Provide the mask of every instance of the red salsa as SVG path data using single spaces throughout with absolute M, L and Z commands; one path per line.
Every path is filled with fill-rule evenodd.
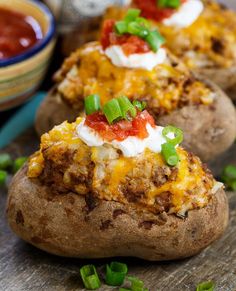
M 118 35 L 115 31 L 115 20 L 114 20 L 109 19 L 104 21 L 101 37 L 101 43 L 104 50 L 108 47 L 112 45 L 120 45 L 126 55 L 129 55 L 137 53 L 145 53 L 150 51 L 151 50 L 147 42 L 137 36 L 131 35 L 130 34 Z
M 133 0 L 133 1 L 137 8 L 139 8 L 141 11 L 141 15 L 146 18 L 156 20 L 154 21 L 160 22 L 174 14 L 176 11 L 176 9 L 170 8 L 162 8 L 158 7 L 157 2 L 157 0 Z M 181 3 L 183 3 L 187 1 L 188 0 L 181 0 Z
M 147 122 L 154 127 L 155 123 L 153 117 L 145 110 L 138 113 L 135 118 L 131 121 L 123 120 L 110 125 L 107 121 L 106 117 L 100 112 L 96 112 L 86 117 L 85 124 L 86 125 L 98 132 L 98 134 L 108 141 L 116 140 L 121 141 L 125 139 L 130 136 L 134 136 L 143 139 L 149 136 L 146 127 Z
M 41 28 L 39 24 L 33 17 L 22 14 L 18 12 L 12 11 L 4 8 L 0 8 L 0 60 L 6 59 L 20 54 L 34 46 L 36 42 L 43 38 L 43 34 Z

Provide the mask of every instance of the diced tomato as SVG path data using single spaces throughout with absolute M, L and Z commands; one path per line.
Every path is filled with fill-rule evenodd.
M 94 129 L 101 136 L 106 140 L 109 141 L 115 140 L 122 141 L 130 136 L 135 136 L 142 139 L 147 138 L 148 134 L 146 127 L 147 122 L 154 127 L 155 123 L 153 118 L 145 109 L 143 112 L 139 112 L 135 118 L 132 121 L 122 120 L 111 125 L 109 125 L 105 116 L 101 112 L 97 112 L 86 117 L 85 124 L 86 125 Z
M 150 51 L 150 48 L 147 42 L 137 36 L 127 34 L 123 35 L 117 35 L 114 29 L 115 21 L 110 19 L 104 21 L 101 37 L 101 43 L 104 50 L 108 47 L 112 45 L 120 45 L 127 56 L 131 54 L 140 53 L 145 53 Z
M 100 39 L 103 49 L 106 49 L 110 44 L 110 34 L 112 34 L 114 30 L 115 20 L 111 19 L 108 19 L 104 21 L 102 28 L 101 41 Z
M 140 0 L 133 0 L 134 4 L 142 11 L 141 14 L 142 16 L 146 18 L 156 20 L 154 21 L 160 22 L 166 18 L 170 17 L 171 15 L 175 13 L 176 9 L 170 8 L 159 8 L 157 4 L 157 0 L 144 0 L 146 1 Z M 183 3 L 187 1 L 188 0 L 181 0 L 181 3 Z

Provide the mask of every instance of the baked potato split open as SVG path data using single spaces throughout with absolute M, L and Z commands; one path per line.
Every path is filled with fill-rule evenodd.
M 234 141 L 236 136 L 236 111 L 230 99 L 215 85 L 208 81 L 192 74 L 183 63 L 169 52 L 165 63 L 157 66 L 151 71 L 115 67 L 105 55 L 101 53 L 99 43 L 95 42 L 86 45 L 71 55 L 64 63 L 61 69 L 57 73 L 55 79 L 57 83 L 55 88 L 48 95 L 38 111 L 36 121 L 36 129 L 39 135 L 51 129 L 53 125 L 61 123 L 65 120 L 73 121 L 78 114 L 82 114 L 84 109 L 84 98 L 92 93 L 100 94 L 102 103 L 107 101 L 114 97 L 125 95 L 132 100 L 141 100 L 147 102 L 147 107 L 158 123 L 163 125 L 172 124 L 183 129 L 185 135 L 184 146 L 204 160 L 214 159 L 218 155 L 228 149 Z
M 26 241 L 50 253 L 62 256 L 85 258 L 98 258 L 118 256 L 133 256 L 154 261 L 184 258 L 196 254 L 222 235 L 227 225 L 228 219 L 228 208 L 227 199 L 221 183 L 216 182 L 207 167 L 194 155 L 189 153 L 180 146 L 176 146 L 178 161 L 172 166 L 168 163 L 163 152 L 156 151 L 146 148 L 137 155 L 126 156 L 122 149 L 117 147 L 117 143 L 106 142 L 98 146 L 87 145 L 92 141 L 83 141 L 81 135 L 86 119 L 79 118 L 73 123 L 65 122 L 43 135 L 41 139 L 40 150 L 33 155 L 25 166 L 14 177 L 9 192 L 7 212 L 9 223 L 14 232 Z M 117 121 L 124 127 L 123 121 Z M 130 121 L 125 121 L 126 126 Z

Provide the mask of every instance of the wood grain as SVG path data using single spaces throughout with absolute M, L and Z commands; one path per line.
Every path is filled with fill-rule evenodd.
M 224 237 L 195 257 L 175 262 L 153 263 L 131 258 L 118 258 L 117 260 L 125 262 L 128 264 L 130 274 L 137 276 L 144 280 L 150 291 L 182 291 L 195 290 L 196 285 L 200 282 L 207 280 L 212 280 L 215 282 L 217 291 L 236 291 L 236 193 L 229 192 L 228 194 L 231 212 L 230 215 L 230 223 Z M 7 225 L 5 217 L 6 189 L 0 189 L 0 290 L 14 291 L 43 290 L 55 291 L 64 290 L 84 290 L 79 275 L 79 270 L 81 266 L 88 263 L 95 263 L 100 273 L 103 269 L 105 264 L 112 260 L 102 260 L 84 261 L 76 259 L 69 259 L 53 256 L 43 252 L 25 243 L 16 237 L 11 231 Z M 34 151 L 37 147 L 38 141 L 33 131 L 32 129 L 3 151 L 8 152 L 15 156 L 28 155 Z M 236 162 L 236 145 L 232 149 L 211 165 L 216 173 L 220 173 L 222 164 L 232 163 Z M 100 290 L 105 291 L 119 289 L 107 287 L 103 285 Z

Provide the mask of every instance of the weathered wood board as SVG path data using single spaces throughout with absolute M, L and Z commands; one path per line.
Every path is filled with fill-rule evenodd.
M 143 279 L 150 291 L 194 291 L 196 285 L 200 282 L 207 280 L 212 280 L 215 282 L 217 291 L 236 291 L 236 193 L 228 192 L 230 207 L 230 224 L 223 238 L 213 244 L 200 254 L 192 258 L 174 262 L 152 263 L 136 259 L 126 258 L 120 258 L 118 259 L 128 264 L 130 273 Z M 14 291 L 43 290 L 57 291 L 58 290 L 83 290 L 82 283 L 79 274 L 79 270 L 82 265 L 88 263 L 94 263 L 101 271 L 105 264 L 112 260 L 82 261 L 78 259 L 69 259 L 53 256 L 43 252 L 25 243 L 16 237 L 8 227 L 5 217 L 6 190 L 0 190 L 0 290 Z M 34 151 L 37 147 L 38 141 L 32 129 L 5 149 L 4 152 L 8 152 L 15 156 L 24 155 L 28 155 Z M 215 163 L 212 166 L 218 174 L 221 170 L 221 166 L 230 162 L 236 161 L 236 145 L 233 148 Z M 104 285 L 99 289 L 103 291 L 110 290 L 118 290 L 118 288 L 111 288 Z

